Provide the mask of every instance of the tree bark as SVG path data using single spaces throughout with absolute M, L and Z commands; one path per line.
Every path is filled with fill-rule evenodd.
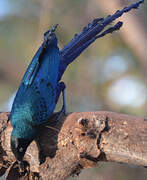
M 37 173 L 45 180 L 62 180 L 74 174 L 79 174 L 82 169 L 97 166 L 98 161 L 108 161 L 122 163 L 134 164 L 140 166 L 147 166 L 147 119 L 142 117 L 138 117 L 112 112 L 100 111 L 98 112 L 75 112 L 63 117 L 57 122 L 57 115 L 50 119 L 50 123 L 46 124 L 40 128 L 40 133 L 35 143 L 33 141 L 28 148 L 24 158 L 29 164 L 29 176 L 31 171 Z M 10 148 L 10 136 L 12 129 L 9 119 L 9 113 L 0 113 L 0 168 L 1 166 L 0 173 L 5 169 L 6 171 L 5 176 L 9 179 L 14 176 L 14 168 L 16 172 L 14 164 L 15 159 Z M 38 155 L 39 151 L 42 156 L 42 164 L 39 163 Z M 24 179 L 27 177 L 23 175 L 20 179 Z

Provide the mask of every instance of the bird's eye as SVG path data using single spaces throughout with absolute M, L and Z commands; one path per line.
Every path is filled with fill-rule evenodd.
M 23 152 L 23 148 L 21 146 L 19 149 L 19 152 Z

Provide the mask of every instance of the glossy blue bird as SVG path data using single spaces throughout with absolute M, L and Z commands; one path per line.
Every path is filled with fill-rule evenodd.
M 65 93 L 65 86 L 64 82 L 60 82 L 65 71 L 69 64 L 73 62 L 85 49 L 97 39 L 107 34 L 120 29 L 122 22 L 117 22 L 114 26 L 104 30 L 104 28 L 125 13 L 133 9 L 138 8 L 140 4 L 144 2 L 144 0 L 141 0 L 129 6 L 117 11 L 112 15 L 105 18 L 98 18 L 94 19 L 92 23 L 89 23 L 87 27 L 84 27 L 81 33 L 75 35 L 75 36 L 64 48 L 59 51 L 57 44 L 57 39 L 55 34 L 56 24 L 52 29 L 48 31 L 44 34 L 44 41 L 32 60 L 22 80 L 19 88 L 13 103 L 12 109 L 10 114 L 10 118 L 13 129 L 11 136 L 11 149 L 20 165 L 22 161 L 27 148 L 37 135 L 38 126 L 45 123 L 50 117 L 53 113 L 59 97 L 61 92 L 63 97 L 63 105 L 61 110 L 61 114 L 66 112 Z
M 38 126 L 46 122 L 50 117 L 52 115 L 61 92 L 63 92 L 63 97 L 64 101 L 63 106 L 61 112 L 65 112 L 65 103 L 64 94 L 65 86 L 63 82 L 58 82 L 59 67 L 60 61 L 59 50 L 57 44 L 57 39 L 55 34 L 55 30 L 57 26 L 56 24 L 51 30 L 47 31 L 44 35 L 44 41 L 43 43 L 32 60 L 22 80 L 19 88 L 15 98 L 13 104 L 10 116 L 10 120 L 13 127 L 11 138 L 11 149 L 19 163 L 21 163 L 23 159 L 26 150 L 29 145 L 34 139 L 37 135 Z

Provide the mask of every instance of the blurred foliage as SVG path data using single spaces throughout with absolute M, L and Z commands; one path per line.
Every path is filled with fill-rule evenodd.
M 8 107 L 7 102 L 11 104 L 9 99 L 16 91 L 27 66 L 43 40 L 43 33 L 48 30 L 50 26 L 57 23 L 60 25 L 57 31 L 59 46 L 61 48 L 69 41 L 73 38 L 74 34 L 80 32 L 84 26 L 85 26 L 96 17 L 101 17 L 108 16 L 96 4 L 96 0 L 79 0 L 77 1 L 69 0 L 0 0 L 0 85 L 0 111 L 7 111 L 11 109 Z M 127 45 L 120 36 L 118 32 L 99 39 L 93 44 L 73 63 L 69 67 L 65 73 L 63 79 L 67 86 L 67 102 L 69 111 L 84 111 L 107 110 L 139 115 L 147 115 L 146 101 L 147 97 L 146 92 L 147 88 L 144 82 L 140 63 L 132 50 Z M 82 173 L 79 177 L 73 179 L 100 179 L 106 180 L 124 179 L 128 180 L 147 179 L 147 173 L 141 168 L 131 167 L 119 165 L 101 163 L 99 168 L 90 170 Z M 147 5 L 145 4 L 142 13 L 144 12 L 144 18 L 146 15 Z M 61 102 L 60 102 L 57 108 L 59 110 Z M 129 91 L 126 87 L 130 87 Z

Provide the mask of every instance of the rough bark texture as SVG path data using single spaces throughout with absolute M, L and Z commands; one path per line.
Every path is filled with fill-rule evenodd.
M 76 173 L 78 174 L 81 169 L 96 166 L 98 161 L 109 161 L 133 164 L 140 166 L 147 166 L 147 119 L 141 117 L 137 117 L 111 112 L 102 111 L 98 112 L 79 112 L 71 113 L 64 117 L 59 121 L 56 124 L 51 122 L 55 122 L 56 115 L 51 119 L 49 124 L 41 127 L 39 136 L 36 140 L 37 143 L 33 142 L 29 147 L 24 158 L 30 165 L 29 170 L 30 168 L 29 174 L 21 177 L 23 179 L 27 178 L 31 174 L 30 172 L 36 172 L 45 180 L 62 180 Z M 15 176 L 16 180 L 16 171 L 14 174 L 15 164 L 15 159 L 10 149 L 10 136 L 12 129 L 9 120 L 8 122 L 9 113 L 0 113 L 0 173 L 7 169 L 5 176 L 9 179 Z M 40 149 L 41 154 L 42 164 L 39 164 L 38 155 Z

